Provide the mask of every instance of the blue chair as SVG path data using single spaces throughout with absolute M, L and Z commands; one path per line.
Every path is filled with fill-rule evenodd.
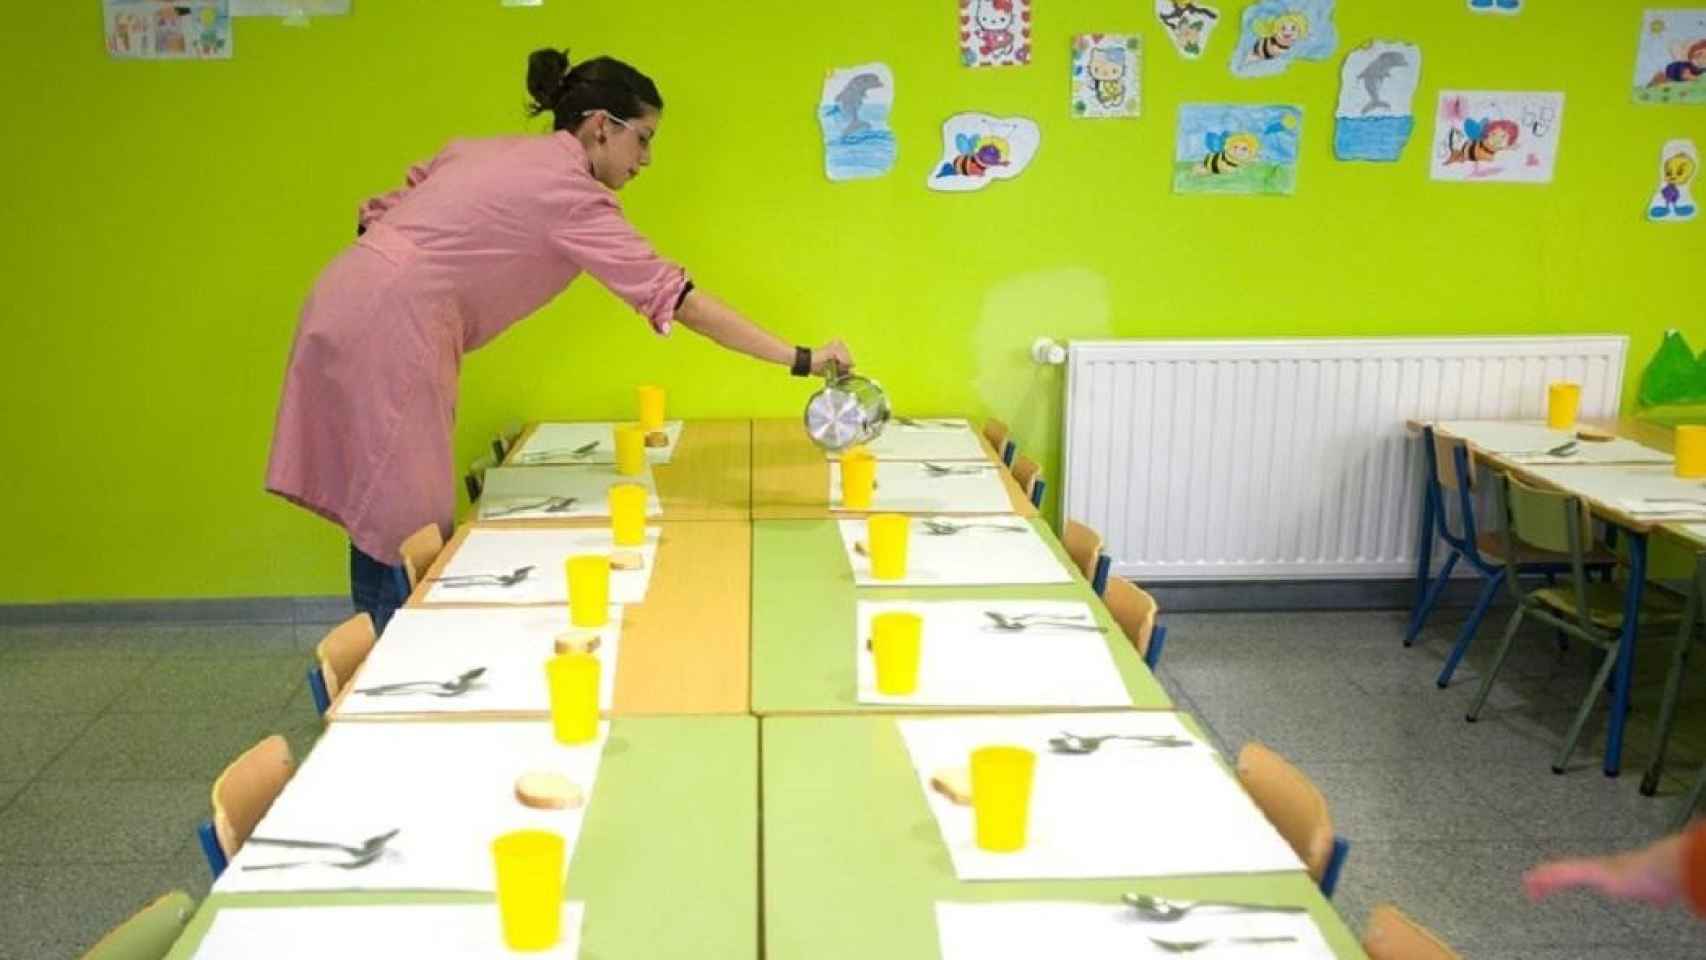
M 1478 530 L 1473 495 L 1475 478 L 1467 444 L 1455 438 L 1440 438 L 1430 426 L 1424 428 L 1424 454 L 1427 466 L 1427 484 L 1423 495 L 1431 499 L 1436 534 L 1451 550 L 1435 579 L 1429 586 L 1412 619 L 1405 638 L 1405 646 L 1413 645 L 1423 625 L 1446 587 L 1459 560 L 1467 562 L 1484 580 L 1475 604 L 1435 682 L 1441 688 L 1447 687 L 1507 575 L 1501 533 Z M 1541 550 L 1523 550 L 1526 559 L 1518 569 L 1522 574 L 1552 577 L 1571 571 L 1570 557 Z M 1609 573 L 1616 559 L 1601 549 L 1588 556 L 1589 567 Z M 1461 530 L 1453 531 L 1447 507 L 1449 499 L 1455 499 Z
M 1157 667 L 1164 647 L 1167 633 L 1166 627 L 1158 624 L 1159 607 L 1152 595 L 1122 577 L 1110 577 L 1104 595 L 1104 602 L 1112 616 L 1133 647 L 1152 671 Z
M 1091 583 L 1094 592 L 1099 596 L 1104 596 L 1110 576 L 1112 557 L 1102 552 L 1098 557 Z
M 1068 519 L 1062 529 L 1061 542 L 1068 555 L 1099 597 L 1104 595 L 1112 559 L 1102 551 L 1103 541 L 1099 533 L 1086 525 Z
M 1237 759 L 1238 779 L 1252 799 L 1296 853 L 1325 896 L 1330 898 L 1335 890 L 1349 851 L 1349 840 L 1335 834 L 1325 797 L 1311 780 L 1283 757 L 1263 744 L 1252 742 L 1243 747 Z
M 307 670 L 307 683 L 312 700 L 318 714 L 324 716 L 330 708 L 331 698 L 327 690 L 324 676 L 318 663 Z
M 1021 490 L 1031 501 L 1033 505 L 1040 507 L 1046 484 L 1040 473 L 1040 464 L 1028 457 L 1019 455 L 1013 465 L 1011 473 Z
M 225 871 L 231 858 L 248 838 L 295 771 L 288 741 L 276 734 L 260 741 L 225 768 L 212 787 L 213 817 L 198 826 L 197 837 L 215 880 Z
M 1011 468 L 1016 454 L 1016 445 L 1011 439 L 1011 429 L 1003 422 L 994 418 L 988 418 L 983 428 L 983 435 L 992 449 L 1000 456 L 1004 464 Z

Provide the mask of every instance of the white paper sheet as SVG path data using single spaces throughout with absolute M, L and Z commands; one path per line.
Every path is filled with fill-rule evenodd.
M 1109 651 L 1108 642 L 1126 643 L 1116 628 L 1105 634 L 1040 622 L 1020 632 L 997 629 L 986 610 L 1021 619 L 1041 613 L 1087 627 L 1097 625 L 1087 604 L 1074 602 L 1026 601 L 859 602 L 856 606 L 857 623 L 855 655 L 858 696 L 860 703 L 899 705 L 980 706 L 1130 707 L 1132 702 Z M 874 656 L 867 648 L 874 617 L 887 612 L 917 613 L 925 619 L 917 692 L 907 696 L 889 696 L 876 691 Z
M 618 484 L 631 483 L 647 489 L 646 515 L 650 518 L 661 517 L 662 507 L 650 467 L 641 476 L 626 476 L 617 472 L 613 464 L 593 464 L 584 466 L 551 466 L 495 467 L 487 470 L 478 507 L 480 520 L 507 520 L 570 519 L 611 516 L 609 489 Z M 575 502 L 563 509 L 551 510 L 545 500 L 551 497 L 574 498 Z
M 580 933 L 586 905 L 581 901 L 563 903 L 560 942 L 548 950 L 522 953 L 509 950 L 503 943 L 497 904 L 454 904 L 363 905 L 256 908 L 225 907 L 217 913 L 193 957 L 197 960 L 336 960 L 340 958 L 434 960 L 534 957 L 546 960 L 574 960 L 579 954 Z
M 1177 921 L 1162 923 L 1141 921 L 1132 909 L 1111 903 L 1029 902 L 969 903 L 937 902 L 936 912 L 942 960 L 1032 960 L 1039 957 L 1070 957 L 1076 960 L 1127 960 L 1131 958 L 1176 956 L 1152 941 L 1157 939 L 1169 942 L 1221 941 L 1189 955 L 1208 958 L 1245 957 L 1275 960 L 1330 960 L 1335 956 L 1314 921 L 1305 914 L 1239 914 L 1202 908 Z M 1223 942 L 1231 937 L 1297 937 L 1297 943 L 1240 944 Z
M 302 860 L 337 861 L 343 856 L 245 842 L 214 886 L 214 893 L 313 890 L 451 890 L 492 892 L 496 887 L 490 842 L 501 834 L 520 829 L 546 829 L 565 837 L 565 873 L 572 858 L 586 811 L 595 798 L 594 786 L 610 724 L 601 722 L 599 737 L 589 745 L 565 746 L 555 742 L 549 722 L 332 723 L 254 831 L 252 836 L 325 841 L 354 845 L 394 829 L 400 831 L 377 861 L 353 871 L 320 865 L 252 872 L 246 866 Z M 562 773 L 582 789 L 586 804 L 574 810 L 537 810 L 523 806 L 513 797 L 516 778 L 535 771 Z
M 1706 516 L 1706 482 L 1676 477 L 1672 466 L 1635 465 L 1601 466 L 1545 466 L 1532 468 L 1534 474 L 1583 499 L 1612 505 L 1626 512 L 1644 517 L 1678 516 L 1683 517 Z
M 891 420 L 877 439 L 864 447 L 879 460 L 910 461 L 965 461 L 989 463 L 988 455 L 978 437 L 965 419 L 924 419 L 920 418 L 910 425 Z M 825 453 L 829 459 L 837 459 L 838 453 Z
M 349 15 L 352 0 L 230 0 L 230 12 L 232 16 L 283 17 Z
M 554 654 L 555 636 L 571 629 L 566 607 L 471 609 L 404 608 L 398 611 L 355 678 L 355 690 L 341 701 L 333 716 L 499 711 L 549 713 L 550 700 L 544 665 Z M 600 709 L 611 709 L 617 668 L 623 607 L 610 607 L 610 623 L 598 630 L 600 645 L 595 654 L 601 663 Z M 395 683 L 454 678 L 477 666 L 487 670 L 467 693 L 452 697 L 435 696 L 430 689 L 415 688 L 398 694 L 366 696 L 360 690 Z
M 616 424 L 609 422 L 577 422 L 573 423 L 539 423 L 513 459 L 512 465 L 552 465 L 615 464 L 614 429 Z M 647 457 L 652 464 L 666 464 L 670 462 L 679 443 L 683 427 L 683 421 L 667 421 L 663 428 L 669 439 L 668 446 L 645 449 Z M 599 445 L 587 454 L 576 456 L 573 452 L 595 441 Z
M 507 588 L 493 585 L 454 587 L 434 581 L 426 597 L 426 603 L 488 603 L 527 604 L 568 603 L 568 589 L 565 564 L 570 555 L 607 554 L 618 551 L 640 552 L 644 566 L 638 571 L 611 571 L 608 602 L 617 606 L 643 602 L 655 563 L 662 531 L 656 527 L 648 527 L 643 547 L 616 547 L 610 528 L 562 529 L 473 529 L 442 571 L 443 578 L 470 574 L 507 574 L 525 565 L 534 567 L 527 578 Z
M 1575 430 L 1555 430 L 1538 421 L 1444 421 L 1436 425 L 1437 431 L 1462 439 L 1482 450 L 1511 458 L 1525 464 L 1561 464 L 1672 463 L 1674 459 L 1671 455 L 1623 438 L 1606 441 L 1587 441 L 1577 438 Z M 1575 442 L 1575 452 L 1567 456 L 1550 455 L 1546 452 L 1571 442 Z
M 1051 753 L 1047 740 L 1067 730 L 1075 735 L 1130 734 L 1191 736 L 1172 713 L 1123 713 L 956 717 L 897 721 L 924 793 L 960 880 L 1069 879 L 1222 874 L 1304 870 L 1303 865 L 1207 745 L 1190 748 L 1146 748 L 1134 741 L 1111 741 L 1087 756 Z M 973 808 L 953 804 L 927 784 L 936 770 L 968 767 L 972 750 L 987 745 L 1017 745 L 1037 752 L 1027 845 L 1014 853 L 990 853 L 975 847 Z
M 1013 501 L 1001 479 L 1001 468 L 984 460 L 983 464 L 943 463 L 952 473 L 936 476 L 921 462 L 897 461 L 879 461 L 876 470 L 876 486 L 869 511 L 911 513 L 1009 513 L 1014 509 Z M 829 503 L 833 511 L 844 511 L 840 463 L 830 464 Z
M 1012 514 L 974 518 L 914 517 L 910 528 L 906 576 L 899 581 L 878 580 L 872 575 L 866 519 L 838 520 L 844 548 L 858 586 L 956 586 L 1070 583 L 1074 575 L 1024 519 Z M 958 533 L 942 536 L 924 533 L 924 519 L 935 519 L 958 524 L 973 523 L 997 525 L 1025 532 L 1015 532 L 972 526 Z M 855 545 L 863 545 L 866 552 L 860 552 Z

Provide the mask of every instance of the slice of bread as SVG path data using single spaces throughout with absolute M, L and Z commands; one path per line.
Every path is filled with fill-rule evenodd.
M 530 808 L 558 810 L 578 808 L 584 803 L 584 795 L 580 787 L 561 774 L 553 772 L 535 772 L 524 774 L 516 780 L 514 790 L 517 800 Z
M 597 631 L 576 629 L 567 631 L 556 636 L 554 644 L 556 654 L 567 654 L 571 653 L 588 654 L 596 652 L 601 645 L 601 636 Z
M 619 571 L 632 571 L 644 569 L 644 555 L 637 551 L 618 551 L 611 554 L 609 558 L 611 569 Z
M 972 793 L 969 769 L 965 768 L 940 769 L 931 777 L 930 786 L 954 804 L 963 806 L 972 804 Z

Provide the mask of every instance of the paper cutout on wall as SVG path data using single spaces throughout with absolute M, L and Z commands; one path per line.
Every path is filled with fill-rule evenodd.
M 1522 9 L 1523 0 L 1468 0 L 1468 8 L 1473 12 L 1512 15 L 1520 13 Z
M 1191 0 L 1155 0 L 1157 18 L 1172 43 L 1181 56 L 1189 60 L 1198 59 L 1208 44 L 1215 27 L 1219 25 L 1221 19 L 1218 7 L 1196 3 Z
M 106 46 L 111 57 L 127 59 L 229 59 L 232 54 L 231 24 L 227 0 L 103 0 Z
M 1294 194 L 1302 113 L 1299 107 L 1283 105 L 1259 106 L 1223 104 L 1187 104 L 1180 107 L 1173 181 L 1175 194 L 1207 193 L 1287 195 Z
M 273 17 L 296 18 L 310 16 L 329 16 L 348 15 L 351 11 L 351 0 L 229 0 L 231 17 Z
M 962 63 L 969 67 L 983 67 L 1025 65 L 1031 61 L 1031 0 L 958 0 L 958 29 Z
M 1334 0 L 1260 0 L 1243 10 L 1239 41 L 1231 59 L 1231 70 L 1238 77 L 1272 76 L 1285 72 L 1294 60 L 1325 60 L 1332 56 L 1338 44 L 1334 20 Z
M 1348 53 L 1341 74 L 1341 92 L 1335 116 L 1334 148 L 1337 159 L 1348 161 L 1397 161 L 1414 130 L 1413 99 L 1420 78 L 1422 59 L 1419 47 L 1406 43 L 1373 41 Z
M 930 189 L 951 192 L 978 191 L 995 180 L 1016 178 L 1028 167 L 1040 144 L 1040 131 L 1036 123 L 1023 117 L 1000 118 L 978 113 L 961 113 L 950 118 L 943 124 L 943 157 L 933 168 L 927 182 Z
M 818 113 L 824 141 L 826 173 L 831 181 L 840 181 L 879 177 L 892 171 L 896 155 L 896 140 L 889 124 L 894 98 L 894 82 L 892 69 L 880 62 L 832 71 L 824 82 Z
M 1441 91 L 1433 143 L 1432 178 L 1436 180 L 1546 183 L 1552 180 L 1560 138 L 1564 104 L 1563 93 Z
M 1699 153 L 1692 139 L 1679 139 L 1667 142 L 1661 152 L 1659 185 L 1648 207 L 1648 219 L 1657 222 L 1684 222 L 1695 219 L 1697 209 L 1691 187 L 1699 168 Z
M 1633 95 L 1636 102 L 1706 104 L 1706 8 L 1687 9 L 1653 9 L 1644 13 L 1636 60 Z
M 1637 403 L 1644 408 L 1674 405 L 1706 404 L 1706 353 L 1697 358 L 1682 333 L 1672 328 L 1667 331 L 1659 348 L 1643 372 L 1638 391 Z
M 1074 37 L 1072 51 L 1072 112 L 1075 117 L 1091 118 L 1136 117 L 1141 113 L 1141 88 L 1142 54 L 1140 38 L 1134 35 L 1102 34 L 1085 34 Z

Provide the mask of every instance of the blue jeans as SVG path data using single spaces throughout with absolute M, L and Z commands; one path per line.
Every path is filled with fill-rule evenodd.
M 352 543 L 350 547 L 350 582 L 351 596 L 356 612 L 366 612 L 371 616 L 376 634 L 382 632 L 391 617 L 407 599 L 406 574 L 401 566 L 388 566 L 361 551 Z

